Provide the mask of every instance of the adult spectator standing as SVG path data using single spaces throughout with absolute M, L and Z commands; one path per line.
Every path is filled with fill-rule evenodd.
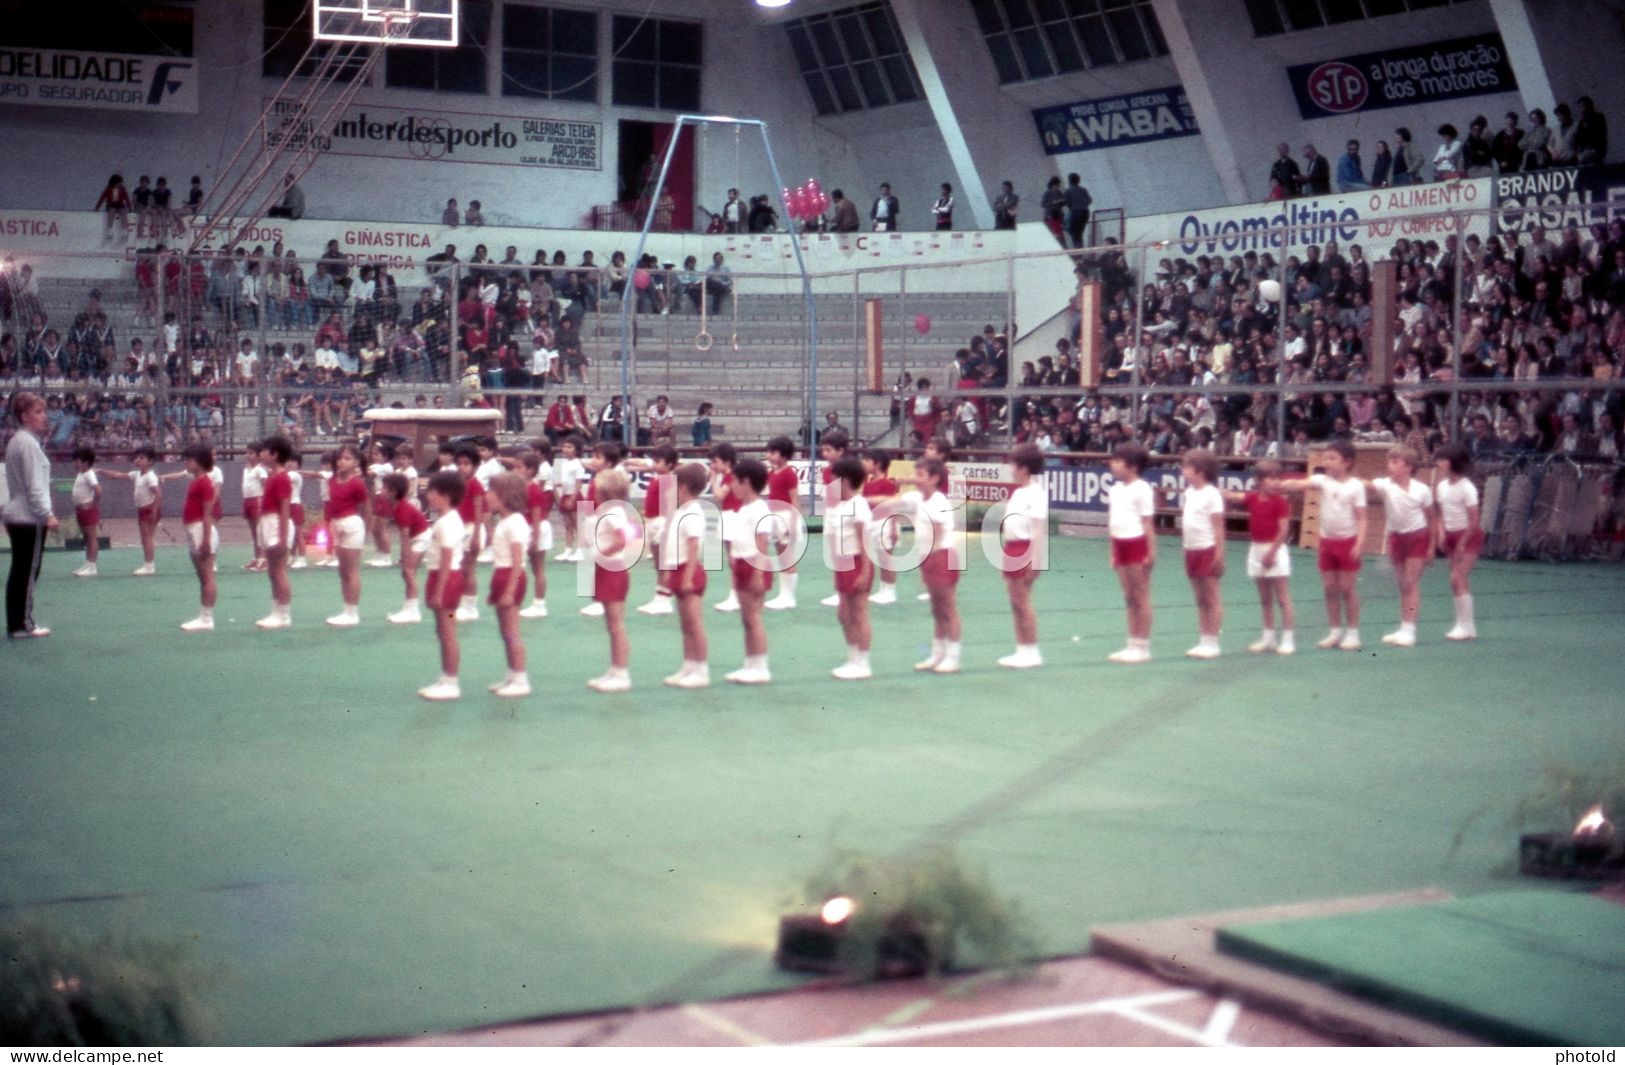
M 728 234 L 737 234 L 744 231 L 746 223 L 746 207 L 739 197 L 739 192 L 737 188 L 729 188 L 727 192 L 727 200 L 721 212 L 724 232 Z
M 1520 127 L 1520 115 L 1515 111 L 1508 111 L 1505 116 L 1505 122 L 1502 130 L 1497 133 L 1492 143 L 1492 153 L 1500 173 L 1515 173 L 1521 169 L 1524 152 L 1523 144 L 1525 131 Z
M 1085 232 L 1089 221 L 1092 198 L 1088 191 L 1081 183 L 1081 176 L 1075 172 L 1068 174 L 1068 184 L 1064 192 L 1066 212 L 1066 229 L 1072 247 L 1081 248 L 1085 246 Z
M 480 200 L 471 200 L 464 214 L 464 224 L 471 226 L 483 226 L 485 221 L 482 210 L 482 206 Z
M 895 231 L 898 227 L 900 215 L 899 199 L 893 195 L 889 184 L 883 183 L 880 187 L 878 195 L 871 209 L 871 219 L 874 231 L 879 232 Z
M 1302 172 L 1296 161 L 1291 157 L 1289 145 L 1284 142 L 1277 145 L 1277 158 L 1271 166 L 1270 177 L 1272 183 L 1278 183 L 1288 198 L 1300 195 L 1302 188 Z
M 1308 144 L 1304 149 L 1307 166 L 1304 183 L 1305 191 L 1310 195 L 1328 195 L 1331 190 L 1331 173 L 1329 161 L 1318 153 L 1314 145 Z
M 1467 138 L 1463 145 L 1462 160 L 1467 176 L 1473 178 L 1495 176 L 1495 158 L 1492 144 L 1487 135 L 1487 117 L 1480 115 L 1474 118 L 1470 124 Z
M 832 194 L 834 209 L 833 231 L 837 233 L 857 232 L 861 226 L 856 204 L 846 197 L 842 189 L 835 189 Z
M 1522 155 L 1519 168 L 1526 171 L 1546 168 L 1549 161 L 1552 138 L 1552 131 L 1547 122 L 1547 117 L 1543 109 L 1535 108 L 1528 114 L 1532 125 L 1524 130 L 1521 139 Z
M 1407 127 L 1400 127 L 1395 130 L 1397 146 L 1395 150 L 1390 184 L 1397 187 L 1419 183 L 1423 180 L 1422 175 L 1423 158 L 1419 149 L 1414 145 L 1411 132 Z
M 1363 191 L 1369 189 L 1370 185 L 1366 180 L 1362 161 L 1360 155 L 1360 144 L 1358 140 L 1351 140 L 1347 142 L 1345 154 L 1338 160 L 1337 181 L 1340 192 Z
M 1606 117 L 1597 110 L 1591 97 L 1582 95 L 1578 100 L 1580 111 L 1572 141 L 1572 146 L 1576 162 L 1582 165 L 1600 164 L 1606 160 L 1608 149 L 1608 138 Z
M 47 406 L 43 398 L 31 392 L 18 392 L 11 400 L 12 415 L 20 427 L 8 444 L 5 455 L 6 478 L 9 496 L 2 513 L 11 548 L 11 565 L 6 588 L 7 634 L 12 638 L 46 637 L 51 630 L 36 624 L 33 617 L 34 588 L 40 574 L 46 531 L 58 528 L 50 497 L 50 465 L 40 441 L 48 422 Z
M 1558 122 L 1552 132 L 1549 150 L 1551 165 L 1558 166 L 1571 165 L 1576 162 L 1574 139 L 1578 130 L 1568 103 L 1559 103 L 1554 109 L 1554 115 Z
M 1064 226 L 1066 201 L 1060 177 L 1052 176 L 1047 183 L 1045 190 L 1041 196 L 1040 207 L 1043 221 L 1058 241 L 1065 247 L 1065 230 Z
M 1393 165 L 1395 161 L 1387 142 L 1378 140 L 1373 158 L 1370 184 L 1371 188 L 1384 188 L 1389 184 Z
M 940 187 L 940 193 L 931 210 L 934 218 L 934 228 L 938 231 L 950 231 L 953 227 L 954 198 L 951 184 L 943 183 Z
M 769 197 L 765 194 L 752 198 L 747 218 L 747 228 L 750 233 L 763 233 L 776 231 L 778 227 L 778 218 L 769 201 Z
M 285 190 L 281 201 L 267 212 L 268 217 L 283 218 L 297 220 L 303 217 L 306 205 L 304 192 L 297 186 L 295 174 L 289 173 L 285 179 Z
M 995 229 L 1012 230 L 1017 228 L 1017 214 L 1020 198 L 1014 191 L 1011 181 L 1003 181 L 1001 185 L 1001 192 L 994 202 Z
M 1433 158 L 1434 176 L 1437 181 L 1456 180 L 1465 177 L 1464 148 L 1457 129 L 1453 124 L 1446 123 L 1440 126 L 1437 131 L 1441 140 Z
M 451 227 L 457 227 L 461 221 L 461 217 L 456 198 L 448 199 L 445 209 L 442 211 L 441 225 Z

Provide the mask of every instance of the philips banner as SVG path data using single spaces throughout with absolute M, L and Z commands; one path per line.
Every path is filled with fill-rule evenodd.
M 1561 229 L 1573 224 L 1585 232 L 1592 224 L 1625 216 L 1625 166 L 1607 166 L 1558 168 L 1506 175 L 1496 178 L 1497 219 L 1500 230 L 1506 233 L 1523 233 L 1537 226 L 1550 231 Z
M 1288 73 L 1303 119 L 1315 119 L 1363 111 L 1422 104 L 1468 96 L 1515 91 L 1518 85 L 1499 34 L 1487 34 L 1424 45 L 1378 51 L 1289 67 Z
M 198 77 L 193 58 L 183 57 L 38 49 L 0 48 L 0 103 L 124 110 L 158 114 L 181 113 L 196 114 L 199 109 Z
M 1110 97 L 1036 109 L 1032 111 L 1046 154 L 1053 155 L 1125 146 L 1151 141 L 1197 135 L 1199 130 L 1184 91 L 1179 85 L 1129 95 Z

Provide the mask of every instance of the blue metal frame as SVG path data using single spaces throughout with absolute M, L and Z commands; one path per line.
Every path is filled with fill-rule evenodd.
M 809 327 L 809 387 L 806 412 L 807 444 L 811 466 L 808 488 L 808 515 L 813 513 L 819 477 L 817 445 L 818 328 L 815 302 L 810 279 L 800 245 L 799 234 L 792 229 L 789 236 L 802 282 Z M 647 201 L 650 205 L 658 203 L 665 184 L 681 131 L 686 126 L 726 125 L 755 127 L 759 130 L 775 187 L 780 197 L 780 216 L 793 224 L 784 194 L 785 187 L 771 147 L 765 121 L 727 116 L 686 114 L 677 116 L 656 183 Z M 630 391 L 632 293 L 623 293 L 620 330 L 621 350 L 621 393 L 623 408 L 623 442 L 629 448 L 635 443 Z M 632 258 L 634 271 L 642 260 L 647 239 L 656 212 L 651 208 L 646 214 Z

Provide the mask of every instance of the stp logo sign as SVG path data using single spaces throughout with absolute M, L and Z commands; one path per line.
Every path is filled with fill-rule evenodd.
M 1307 88 L 1310 96 L 1317 106 L 1330 113 L 1344 113 L 1358 110 L 1367 100 L 1369 88 L 1366 78 L 1360 70 L 1346 63 L 1335 61 L 1321 64 L 1308 77 Z

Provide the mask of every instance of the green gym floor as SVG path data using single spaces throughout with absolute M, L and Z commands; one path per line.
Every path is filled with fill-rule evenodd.
M 698 1000 L 797 984 L 770 962 L 777 915 L 801 904 L 801 884 L 838 847 L 881 853 L 951 843 L 1020 905 L 1047 955 L 1083 951 L 1092 924 L 1435 886 L 1463 896 L 1497 890 L 1566 890 L 1515 875 L 1516 834 L 1502 819 L 1550 759 L 1588 765 L 1618 750 L 1625 662 L 1618 648 L 1625 568 L 1486 563 L 1474 573 L 1481 639 L 1449 645 L 1450 599 L 1442 566 L 1426 575 L 1420 647 L 1394 652 L 1378 642 L 1398 616 L 1392 582 L 1373 564 L 1363 573 L 1365 653 L 1314 651 L 1325 624 L 1312 555 L 1294 552 L 1300 652 L 1293 658 L 1246 655 L 1259 619 L 1238 544 L 1231 544 L 1224 659 L 1187 661 L 1196 617 L 1172 541 L 1161 543 L 1152 664 L 1114 667 L 1104 657 L 1122 643 L 1122 608 L 1103 541 L 1058 540 L 1037 592 L 1046 668 L 1014 675 L 994 665 L 1012 641 L 999 575 L 976 564 L 960 584 L 967 670 L 955 678 L 914 674 L 931 625 L 909 574 L 901 604 L 875 610 L 875 681 L 854 686 L 828 678 L 845 653 L 823 573 L 809 569 L 795 613 L 769 616 L 773 686 L 746 690 L 719 682 L 742 654 L 738 616 L 707 612 L 715 688 L 680 693 L 659 684 L 681 658 L 675 618 L 631 617 L 633 693 L 600 697 L 583 687 L 607 662 L 602 622 L 576 616 L 564 567 L 552 566 L 552 619 L 525 622 L 535 696 L 508 703 L 485 694 L 503 668 L 493 615 L 463 627 L 463 701 L 428 705 L 414 694 L 437 673 L 432 628 L 386 625 L 402 589 L 395 570 L 364 569 L 363 626 L 342 632 L 321 623 L 340 603 L 334 570 L 295 572 L 292 630 L 262 634 L 251 623 L 268 609 L 267 579 L 238 571 L 247 549 L 229 548 L 221 564 L 217 632 L 187 637 L 175 627 L 196 612 L 196 582 L 181 551 L 161 549 L 157 578 L 125 577 L 140 559 L 127 548 L 103 554 L 102 578 L 73 580 L 76 555 L 48 554 L 36 614 L 55 634 L 0 647 L 0 920 L 28 915 L 91 931 L 113 927 L 190 940 L 220 974 L 210 989 L 228 1043 L 273 1044 L 414 1033 L 625 1005 Z M 647 599 L 652 573 L 640 566 L 631 602 Z

